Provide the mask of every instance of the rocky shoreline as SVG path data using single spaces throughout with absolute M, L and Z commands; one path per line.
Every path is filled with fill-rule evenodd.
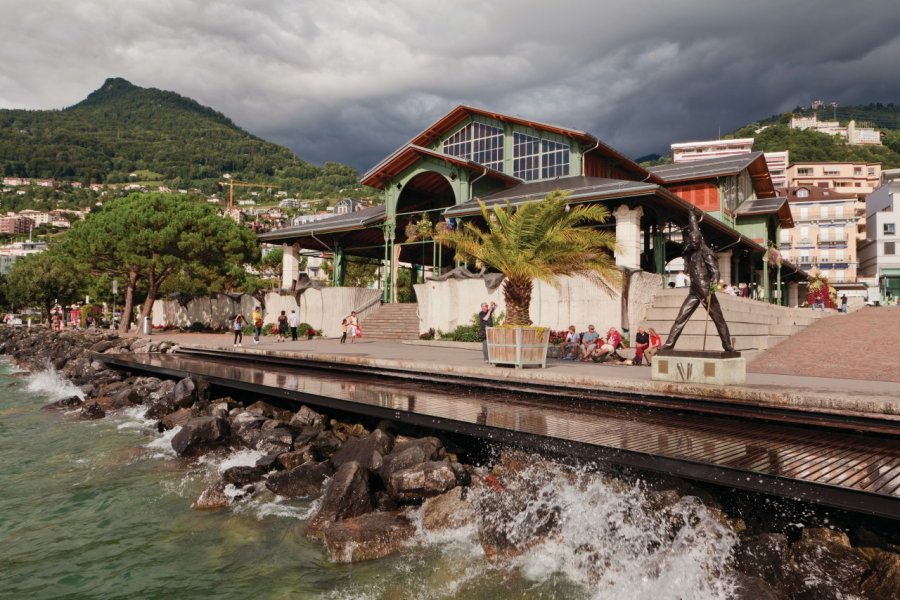
M 439 434 L 398 429 L 396 424 L 322 414 L 305 405 L 291 411 L 267 399 L 239 399 L 218 395 L 202 382 L 130 375 L 95 360 L 94 353 L 169 352 L 177 349 L 171 342 L 123 337 L 101 330 L 52 332 L 48 329 L 1 327 L 0 353 L 9 356 L 21 367 L 36 373 L 52 367 L 84 392 L 50 405 L 89 420 L 103 418 L 110 412 L 140 406 L 161 432 L 177 429 L 171 443 L 175 453 L 190 460 L 211 453 L 250 449 L 263 455 L 254 465 L 228 468 L 202 492 L 191 507 L 198 510 L 226 509 L 266 490 L 284 498 L 318 498 L 318 507 L 306 524 L 306 537 L 323 543 L 332 562 L 353 562 L 380 558 L 401 550 L 423 533 L 471 527 L 489 561 L 509 561 L 544 544 L 562 541 L 573 545 L 572 557 L 595 582 L 604 579 L 604 568 L 615 560 L 603 538 L 570 540 L 571 516 L 553 490 L 608 490 L 634 502 L 618 509 L 619 527 L 642 521 L 647 533 L 636 550 L 662 562 L 681 544 L 706 544 L 725 553 L 710 565 L 710 579 L 733 573 L 735 598 L 896 598 L 900 589 L 900 547 L 860 526 L 775 527 L 777 519 L 753 518 L 766 510 L 728 508 L 706 489 L 664 476 L 639 484 L 625 476 L 582 465 L 575 465 L 501 448 L 493 459 L 465 465 L 452 442 Z

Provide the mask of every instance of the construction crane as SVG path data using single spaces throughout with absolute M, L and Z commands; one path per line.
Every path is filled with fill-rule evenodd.
M 267 183 L 237 182 L 230 178 L 227 181 L 220 181 L 218 185 L 229 186 L 229 209 L 233 208 L 233 190 L 234 186 L 247 187 L 279 188 L 281 186 Z

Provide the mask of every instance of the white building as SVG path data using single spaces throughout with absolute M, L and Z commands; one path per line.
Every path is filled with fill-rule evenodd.
M 33 254 L 41 252 L 47 249 L 47 243 L 43 242 L 26 241 L 24 242 L 16 242 L 8 245 L 0 246 L 0 274 L 8 275 L 12 266 L 17 259 Z
M 843 137 L 850 145 L 882 145 L 880 131 L 870 127 L 858 127 L 855 120 L 851 120 L 845 128 L 837 121 L 819 121 L 816 114 L 809 116 L 792 116 L 789 126 L 794 129 L 812 129 L 821 133 Z
M 882 171 L 882 186 L 868 196 L 866 203 L 867 237 L 860 247 L 859 256 L 861 275 L 872 280 L 879 288 L 882 302 L 888 299 L 888 294 L 895 299 L 900 296 L 900 240 L 898 229 L 900 222 L 897 210 L 900 206 L 900 168 Z
M 670 145 L 674 163 L 690 162 L 695 160 L 699 160 L 751 153 L 754 140 L 753 138 L 731 139 L 674 143 Z

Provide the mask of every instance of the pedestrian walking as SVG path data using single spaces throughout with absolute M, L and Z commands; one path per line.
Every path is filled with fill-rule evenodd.
M 285 311 L 283 309 L 277 319 L 277 341 L 281 342 L 285 341 L 288 329 L 288 318 Z
M 299 316 L 297 315 L 295 310 L 292 310 L 288 318 L 292 341 L 298 341 L 298 336 Z
M 234 317 L 232 326 L 234 333 L 234 337 L 233 346 L 238 347 L 242 346 L 243 329 L 245 325 L 246 320 L 242 314 L 239 313 Z
M 493 327 L 493 313 L 497 306 L 495 302 L 491 302 L 489 306 L 488 303 L 481 303 L 481 310 L 479 313 L 479 336 L 482 342 L 483 358 L 485 363 L 489 362 L 486 334 L 486 327 Z
M 254 334 L 254 344 L 259 344 L 260 337 L 262 332 L 263 325 L 264 323 L 261 309 L 258 305 L 254 311 L 252 315 L 253 325 L 255 329 Z
M 350 315 L 347 319 L 347 325 L 348 333 L 350 337 L 350 342 L 351 344 L 355 343 L 356 337 L 361 337 L 361 331 L 359 325 L 359 320 L 356 311 L 352 311 Z

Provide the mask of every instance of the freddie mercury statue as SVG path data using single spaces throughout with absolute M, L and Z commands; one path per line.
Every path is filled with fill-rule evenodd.
M 721 340 L 723 351 L 734 352 L 728 327 L 726 323 L 719 303 L 711 286 L 719 281 L 720 273 L 716 256 L 703 239 L 695 213 L 692 209 L 689 213 L 689 227 L 683 257 L 690 280 L 689 292 L 669 333 L 667 340 L 661 349 L 673 349 L 685 326 L 694 312 L 701 304 L 708 309 L 709 316 L 714 322 Z

